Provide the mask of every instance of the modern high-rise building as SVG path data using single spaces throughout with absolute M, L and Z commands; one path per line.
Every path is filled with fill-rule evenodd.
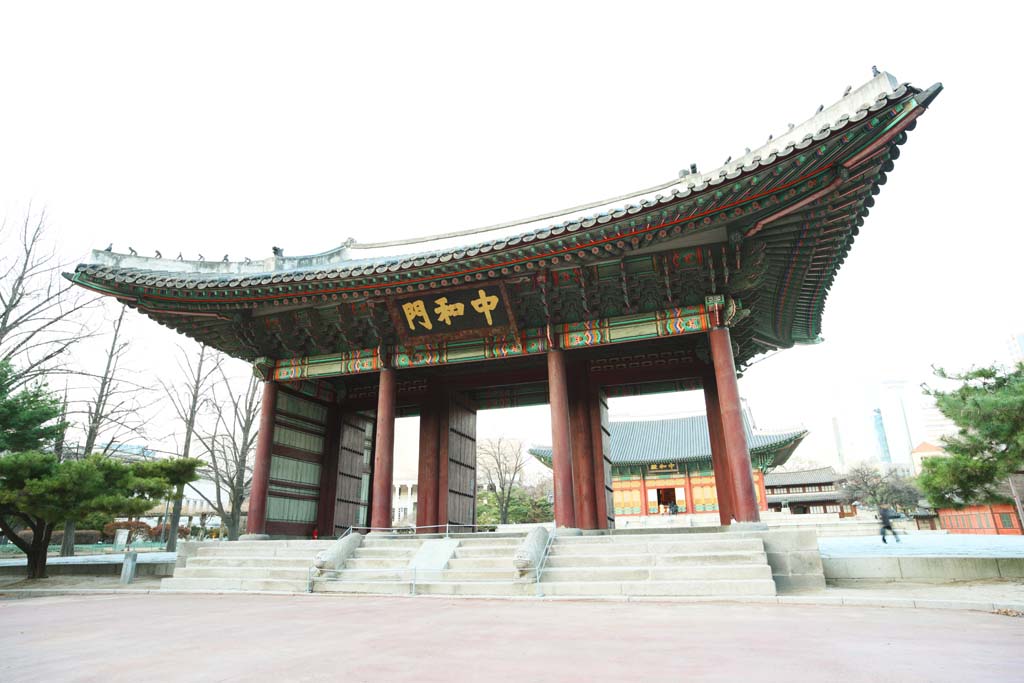
M 881 409 L 875 408 L 873 411 L 873 420 L 877 443 L 879 450 L 879 458 L 882 463 L 889 466 L 892 462 Z

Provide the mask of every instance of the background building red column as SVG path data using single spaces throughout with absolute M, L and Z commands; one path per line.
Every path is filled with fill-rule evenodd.
M 714 374 L 703 377 L 703 386 L 706 405 L 707 418 L 712 457 L 712 464 L 715 480 L 716 494 L 721 525 L 727 525 L 731 523 L 733 513 L 731 476 L 726 462 L 725 447 L 722 436 L 722 427 L 717 384 Z
M 277 384 L 271 380 L 264 383 L 261 407 L 261 413 L 256 446 L 246 530 L 250 534 L 265 534 L 267 501 L 274 431 L 274 420 L 277 392 Z
M 733 518 L 739 522 L 756 522 L 760 520 L 754 489 L 750 458 L 746 440 L 729 328 L 721 327 L 708 332 L 718 392 L 722 429 L 722 440 L 725 445 L 726 467 L 731 477 L 732 507 Z
M 391 528 L 392 504 L 392 490 L 394 451 L 394 435 L 396 411 L 396 384 L 395 371 L 391 368 L 385 367 L 380 370 L 377 415 L 375 453 L 372 488 L 373 492 L 371 504 L 371 528 Z
M 574 528 L 576 524 L 574 506 L 572 460 L 568 396 L 565 357 L 563 350 L 551 346 L 547 353 L 549 397 L 551 413 L 553 489 L 554 499 L 554 519 L 556 527 Z
M 568 383 L 568 398 L 571 433 L 570 442 L 572 453 L 572 463 L 576 525 L 579 529 L 593 529 L 597 528 L 593 443 L 590 431 L 589 387 L 586 364 L 581 362 L 572 362 L 567 365 Z
M 438 392 L 432 387 L 420 409 L 420 422 L 418 484 L 416 526 L 421 527 L 433 527 L 439 524 L 437 503 L 439 490 L 440 442 L 440 430 L 439 399 Z M 422 533 L 435 533 L 437 528 L 426 528 L 418 530 Z

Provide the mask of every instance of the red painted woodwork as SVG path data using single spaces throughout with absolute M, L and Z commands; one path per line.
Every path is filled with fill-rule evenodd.
M 693 488 L 689 465 L 685 465 L 684 470 L 686 478 L 685 490 L 686 500 L 685 512 L 692 515 L 695 511 L 695 505 L 693 495 Z M 717 478 L 716 480 L 716 491 L 717 489 Z M 719 502 L 719 506 L 721 506 L 721 502 Z
M 394 457 L 394 437 L 396 410 L 396 385 L 395 370 L 386 367 L 381 369 L 379 383 L 375 452 L 372 486 L 371 519 L 370 526 L 374 528 L 391 528 L 392 502 L 392 488 Z
M 576 526 L 581 529 L 597 529 L 597 523 L 593 444 L 590 425 L 589 389 L 587 366 L 584 362 L 576 361 L 567 364 L 567 380 L 570 429 L 570 444 L 572 455 L 573 489 L 575 508 Z
M 960 509 L 944 508 L 937 510 L 941 528 L 952 534 L 1005 535 L 1019 535 L 1023 533 L 1019 516 L 1016 507 L 1010 504 L 997 504 L 993 505 L 984 505 L 968 506 Z M 1003 524 L 1004 520 L 1009 522 L 1009 527 Z
M 703 384 L 706 407 L 706 413 L 712 457 L 712 466 L 714 474 L 717 502 L 721 525 L 727 525 L 731 523 L 733 514 L 731 477 L 726 462 L 725 449 L 722 433 L 722 426 L 717 383 L 713 374 L 704 378 Z
M 746 441 L 732 346 L 728 328 L 715 328 L 708 332 L 718 392 L 722 429 L 722 441 L 725 446 L 726 469 L 730 475 L 732 515 L 737 522 L 758 522 L 760 518 L 755 494 L 749 453 Z
M 554 492 L 554 519 L 556 527 L 574 528 L 576 524 L 574 507 L 572 459 L 566 366 L 564 350 L 550 347 L 547 353 L 549 400 L 551 413 L 553 486 Z
M 274 431 L 274 415 L 278 385 L 272 381 L 264 382 L 259 429 L 256 445 L 255 455 L 246 530 L 250 534 L 266 534 L 266 522 L 267 500 Z
M 324 455 L 321 470 L 317 527 L 319 536 L 323 538 L 335 535 L 334 525 L 337 491 L 339 464 L 339 443 L 341 432 L 341 416 L 340 409 L 335 403 L 328 407 Z
M 416 522 L 417 527 L 432 527 L 439 524 L 437 503 L 439 492 L 440 444 L 440 392 L 434 390 L 429 392 L 426 401 L 420 406 L 418 488 Z M 429 533 L 437 529 L 419 529 L 419 533 Z
M 768 507 L 767 496 L 764 481 L 764 472 L 757 472 L 754 477 L 755 485 L 757 486 L 760 493 L 759 504 L 759 509 L 762 511 L 768 511 Z M 843 517 L 841 513 L 839 517 Z

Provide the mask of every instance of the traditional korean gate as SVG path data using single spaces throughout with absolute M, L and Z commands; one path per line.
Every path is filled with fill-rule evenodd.
M 447 486 L 447 523 L 455 525 L 467 525 L 466 531 L 472 531 L 472 526 L 475 522 L 476 480 L 476 407 L 465 394 L 453 394 L 450 399 L 448 417 L 446 472 Z
M 375 418 L 373 412 L 349 412 L 341 416 L 334 529 L 337 535 L 352 526 L 367 526 L 370 499 L 372 467 L 374 458 Z

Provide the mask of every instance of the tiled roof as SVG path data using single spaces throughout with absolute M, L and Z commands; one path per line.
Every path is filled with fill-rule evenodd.
M 767 495 L 767 502 L 772 503 L 780 503 L 787 502 L 791 503 L 814 502 L 837 501 L 839 494 L 835 491 L 818 492 L 787 494 L 771 494 Z
M 711 450 L 706 416 L 699 415 L 675 419 L 610 422 L 611 440 L 611 460 L 613 464 L 642 464 L 662 462 L 691 462 L 711 459 Z M 807 434 L 806 429 L 772 433 L 753 432 L 744 419 L 749 448 L 752 454 L 764 453 L 798 444 Z M 551 447 L 536 447 L 530 449 L 530 453 L 542 459 L 550 459 Z
M 772 472 L 767 474 L 765 478 L 765 487 L 811 484 L 831 483 L 844 479 L 831 466 L 817 469 L 789 472 Z
M 588 206 L 603 209 L 591 214 L 577 215 L 582 212 L 571 209 L 542 217 L 546 220 L 565 219 L 558 223 L 544 223 L 525 232 L 522 228 L 540 222 L 532 220 L 507 224 L 498 237 L 464 244 L 459 241 L 488 234 L 491 230 L 465 231 L 389 244 L 382 248 L 350 242 L 324 253 L 305 256 L 270 258 L 252 261 L 184 261 L 93 251 L 93 263 L 79 265 L 76 270 L 90 280 L 164 288 L 203 289 L 210 287 L 245 287 L 314 280 L 341 280 L 394 273 L 500 252 L 616 221 L 708 190 L 807 148 L 886 107 L 915 90 L 886 73 L 882 73 L 798 126 L 712 171 L 685 175 L 676 181 Z M 423 246 L 443 244 L 445 248 L 423 250 Z M 395 246 L 413 250 L 394 254 Z

